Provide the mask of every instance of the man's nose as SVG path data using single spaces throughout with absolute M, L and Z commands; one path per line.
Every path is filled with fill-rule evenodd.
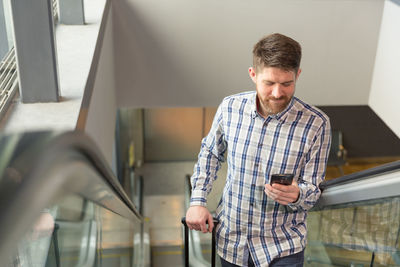
M 272 96 L 275 98 L 279 98 L 283 96 L 283 90 L 282 85 L 278 84 L 274 84 L 276 85 L 274 86 L 272 92 Z

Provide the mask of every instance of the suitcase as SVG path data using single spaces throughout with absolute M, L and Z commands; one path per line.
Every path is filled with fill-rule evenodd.
M 189 229 L 186 223 L 186 219 L 184 216 L 181 220 L 181 221 L 184 226 L 184 248 L 185 252 L 184 253 L 185 265 L 183 266 L 188 267 L 189 267 Z M 211 266 L 214 267 L 215 267 L 216 250 L 215 229 L 217 225 L 219 222 L 218 220 L 214 218 L 213 220 L 214 224 L 214 227 L 212 231 L 212 247 Z

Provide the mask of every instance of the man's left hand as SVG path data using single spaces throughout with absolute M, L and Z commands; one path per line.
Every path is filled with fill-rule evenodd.
M 272 187 L 269 183 L 265 185 L 265 190 L 264 190 L 268 197 L 283 205 L 288 205 L 289 203 L 293 203 L 297 201 L 299 196 L 300 190 L 298 185 L 296 181 L 294 179 L 291 185 L 284 185 L 276 183 L 272 184 Z

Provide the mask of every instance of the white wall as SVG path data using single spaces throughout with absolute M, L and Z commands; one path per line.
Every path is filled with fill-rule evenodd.
M 104 37 L 102 44 L 100 57 L 94 82 L 92 95 L 87 109 L 87 113 L 86 122 L 84 126 L 84 130 L 95 142 L 108 162 L 112 167 L 115 138 L 116 108 L 115 90 L 114 67 L 113 25 L 112 12 L 110 12 L 107 22 Z
M 311 104 L 322 105 L 367 105 L 384 1 L 368 0 L 325 0 L 321 1 L 309 0 L 298 1 L 292 0 L 171 0 L 167 1 L 151 0 L 114 0 L 113 5 L 115 14 L 114 22 L 116 58 L 117 100 L 119 106 L 136 107 L 175 106 L 217 106 L 224 96 L 238 92 L 254 88 L 247 75 L 247 68 L 251 65 L 252 57 L 251 53 L 253 45 L 264 35 L 274 32 L 280 32 L 296 39 L 303 45 L 304 56 L 302 64 L 303 72 L 299 81 L 296 94 Z
M 374 70 L 369 101 L 369 105 L 392 130 L 400 139 L 400 122 L 399 118 L 400 110 L 400 29 L 400 5 L 387 0 L 385 2 L 381 28 Z

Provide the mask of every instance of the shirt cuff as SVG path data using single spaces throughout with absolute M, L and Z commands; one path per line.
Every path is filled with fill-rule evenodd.
M 201 190 L 193 190 L 192 193 L 190 201 L 190 206 L 202 206 L 206 207 L 207 206 L 207 202 L 206 198 L 207 194 L 205 191 Z
M 299 208 L 303 198 L 304 194 L 303 190 L 304 190 L 302 186 L 299 185 L 299 195 L 297 200 L 295 201 L 297 202 L 290 203 L 286 206 L 288 206 L 293 210 L 295 211 L 296 210 Z

